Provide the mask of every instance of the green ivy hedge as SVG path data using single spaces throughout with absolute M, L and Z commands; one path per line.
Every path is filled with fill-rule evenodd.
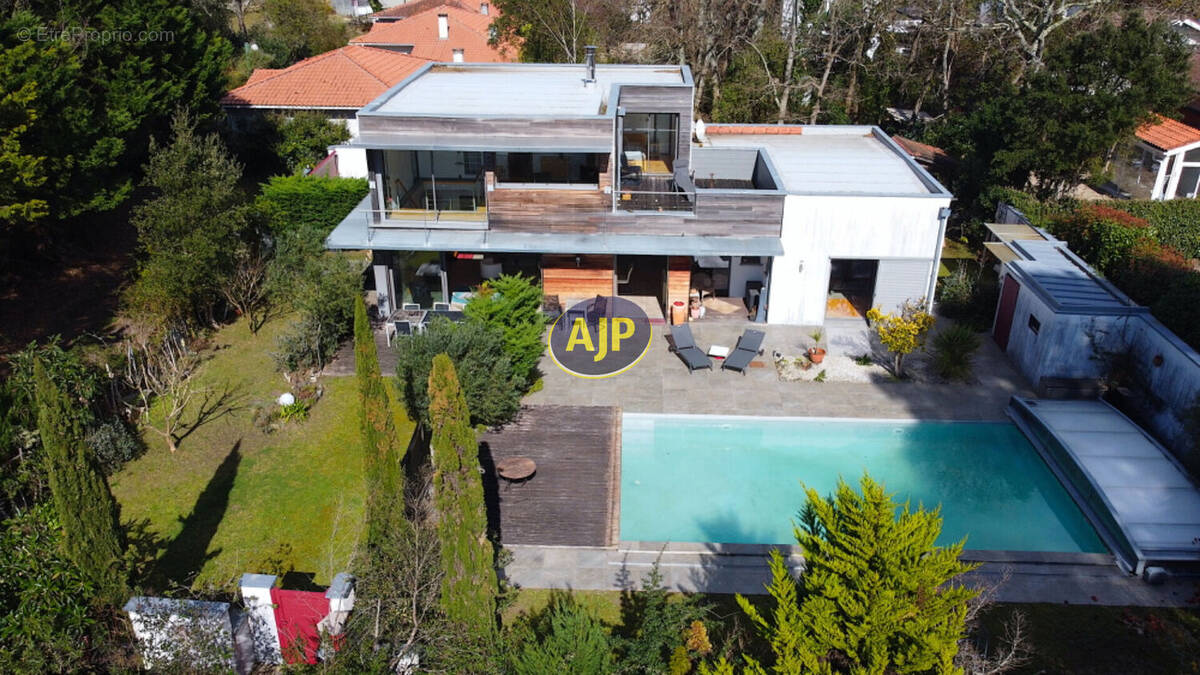
M 1120 200 L 1105 204 L 1114 208 L 1147 220 L 1153 228 L 1159 243 L 1175 249 L 1188 258 L 1200 258 L 1200 200 L 1186 199 L 1176 199 L 1165 201 L 1131 200 Z

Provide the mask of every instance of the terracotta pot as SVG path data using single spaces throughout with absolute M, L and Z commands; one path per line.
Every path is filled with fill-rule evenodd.
M 818 364 L 822 362 L 826 354 L 826 350 L 818 347 L 813 347 L 808 350 L 808 355 L 813 364 Z

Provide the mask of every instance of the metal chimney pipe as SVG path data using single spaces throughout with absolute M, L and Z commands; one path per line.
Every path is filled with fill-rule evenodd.
M 595 81 L 595 60 L 596 46 L 592 45 L 585 46 L 585 64 L 587 73 L 586 77 L 586 81 L 591 82 Z

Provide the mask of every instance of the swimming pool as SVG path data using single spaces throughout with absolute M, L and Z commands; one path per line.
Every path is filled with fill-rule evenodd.
M 939 543 L 948 544 L 967 536 L 966 549 L 1098 553 L 1107 551 L 1094 529 L 1019 430 L 1010 423 L 907 421 L 661 415 L 625 413 L 622 421 L 620 539 L 627 541 L 794 544 L 793 519 L 805 500 L 802 483 L 824 495 L 832 492 L 840 475 L 854 486 L 865 470 L 897 497 L 932 508 L 940 503 L 945 524 Z

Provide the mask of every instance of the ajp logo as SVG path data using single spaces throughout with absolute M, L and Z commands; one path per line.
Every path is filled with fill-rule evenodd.
M 620 297 L 598 296 L 593 300 L 579 303 L 571 307 L 554 322 L 547 340 L 551 357 L 560 368 L 573 375 L 585 378 L 602 378 L 616 375 L 636 365 L 649 349 L 652 333 L 649 319 L 645 312 L 633 302 Z

